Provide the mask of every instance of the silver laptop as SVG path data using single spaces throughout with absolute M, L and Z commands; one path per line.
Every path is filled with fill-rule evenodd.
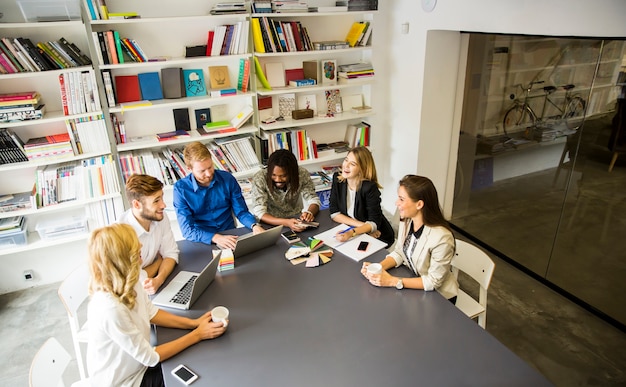
M 265 248 L 274 245 L 280 236 L 283 226 L 280 225 L 266 230 L 262 233 L 256 234 L 251 233 L 238 237 L 235 249 L 233 252 L 234 257 L 237 258 Z
M 221 254 L 221 250 L 203 270 L 199 273 L 184 271 L 179 272 L 168 284 L 158 292 L 152 300 L 153 304 L 164 307 L 179 309 L 189 309 L 214 279 L 216 274 Z

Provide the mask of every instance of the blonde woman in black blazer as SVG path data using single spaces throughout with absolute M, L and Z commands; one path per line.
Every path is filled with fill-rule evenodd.
M 407 175 L 400 181 L 396 203 L 401 219 L 398 234 L 398 240 L 394 249 L 381 263 L 383 270 L 381 274 L 372 274 L 367 271 L 368 262 L 364 262 L 362 267 L 361 272 L 374 286 L 395 287 L 400 290 L 405 288 L 429 291 L 435 290 L 454 303 L 458 292 L 458 283 L 452 271 L 451 262 L 455 252 L 455 240 L 448 223 L 443 216 L 439 204 L 437 192 L 431 180 L 425 177 L 412 175 Z M 406 265 L 416 276 L 412 277 L 394 277 L 386 271 L 391 268 L 396 267 L 402 264 Z
M 374 161 L 370 151 L 364 147 L 356 147 L 349 152 L 342 164 L 342 171 L 334 174 L 332 183 L 329 207 L 332 219 L 336 222 L 345 224 L 354 228 L 347 232 L 335 235 L 336 239 L 343 242 L 359 234 L 367 233 L 385 242 L 388 246 L 393 243 L 394 235 L 392 227 L 383 214 L 381 206 L 380 191 Z

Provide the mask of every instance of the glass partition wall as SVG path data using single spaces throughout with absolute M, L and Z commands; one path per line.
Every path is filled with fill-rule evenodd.
M 620 156 L 619 152 L 626 128 L 623 107 L 626 45 L 624 41 L 533 36 L 470 34 L 452 223 L 456 226 L 621 324 L 626 324 L 626 311 L 622 297 L 626 290 L 626 154 Z M 617 158 L 613 169 L 608 169 L 615 154 Z

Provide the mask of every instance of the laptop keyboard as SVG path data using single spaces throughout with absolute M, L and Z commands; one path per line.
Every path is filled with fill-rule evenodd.
M 197 277 L 196 275 L 193 275 L 185 284 L 173 297 L 169 302 L 185 305 L 190 299 L 194 283 Z

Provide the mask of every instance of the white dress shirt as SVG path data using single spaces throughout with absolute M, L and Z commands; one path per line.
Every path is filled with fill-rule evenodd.
M 142 269 L 153 263 L 158 254 L 164 258 L 172 258 L 178 263 L 179 250 L 167 217 L 160 221 L 152 221 L 150 224 L 150 231 L 146 231 L 139 223 L 133 214 L 131 208 L 122 214 L 118 221 L 120 223 L 125 223 L 131 225 L 135 230 L 142 245 L 141 251 Z

